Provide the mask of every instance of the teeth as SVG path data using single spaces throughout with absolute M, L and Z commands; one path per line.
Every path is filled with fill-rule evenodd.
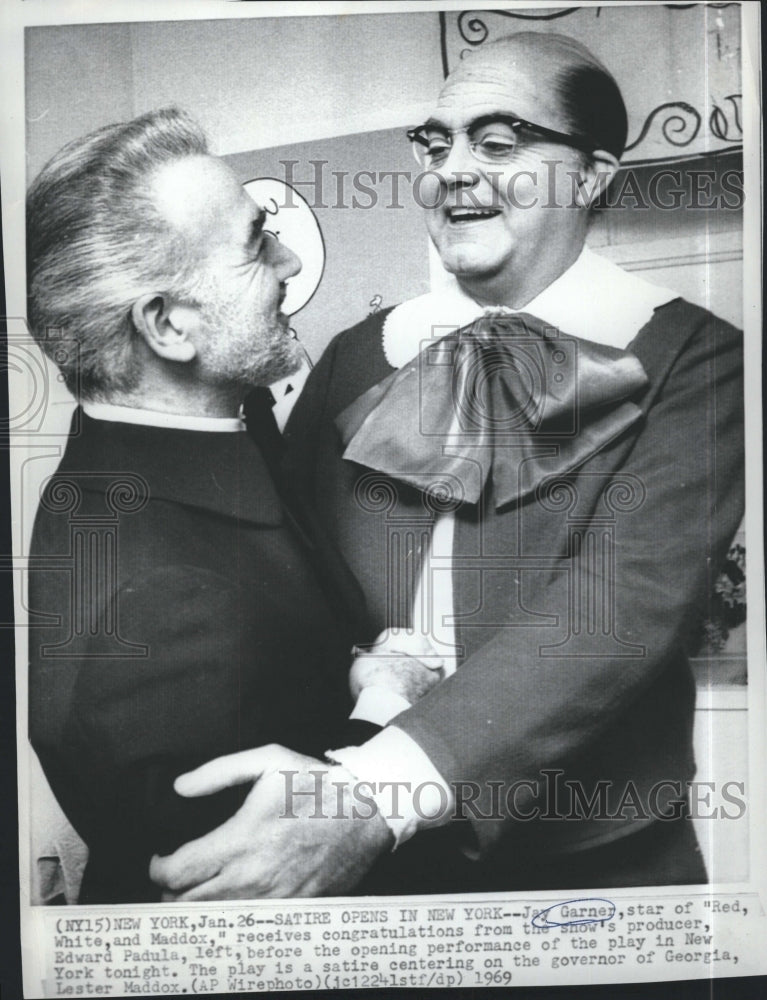
M 478 208 L 454 208 L 449 210 L 450 219 L 471 218 L 490 218 L 498 215 L 498 210 Z

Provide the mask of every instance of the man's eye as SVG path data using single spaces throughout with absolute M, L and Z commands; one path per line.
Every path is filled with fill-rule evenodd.
M 505 160 L 513 153 L 515 146 L 515 141 L 513 137 L 497 135 L 487 135 L 478 141 L 477 145 L 483 155 L 490 159 Z
M 249 256 L 250 262 L 254 263 L 260 260 L 263 256 L 267 248 L 270 243 L 279 241 L 279 233 L 264 229 L 262 232 L 257 244 L 251 249 Z
M 427 138 L 425 145 L 426 152 L 430 159 L 435 160 L 445 159 L 449 153 L 450 149 L 450 141 L 444 137 L 441 136 L 437 137 L 431 137 Z

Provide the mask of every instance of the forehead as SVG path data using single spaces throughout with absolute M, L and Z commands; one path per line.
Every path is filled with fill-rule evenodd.
M 520 117 L 557 130 L 564 130 L 567 125 L 554 84 L 560 68 L 549 59 L 534 58 L 530 53 L 505 50 L 501 52 L 474 53 L 449 76 L 441 91 L 432 117 L 453 128 L 463 127 L 479 115 L 497 112 L 512 113 Z
M 243 189 L 232 170 L 220 159 L 209 156 L 195 156 L 174 161 L 160 168 L 153 178 L 151 189 L 158 208 L 169 222 L 203 252 L 235 242 L 239 244 L 245 241 L 252 220 L 260 210 Z

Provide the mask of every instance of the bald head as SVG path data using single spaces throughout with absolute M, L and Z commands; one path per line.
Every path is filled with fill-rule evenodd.
M 467 83 L 477 96 L 477 102 L 484 101 L 550 129 L 587 137 L 593 149 L 603 149 L 620 159 L 625 144 L 627 128 L 626 110 L 617 84 L 607 69 L 584 45 L 567 36 L 540 32 L 521 32 L 489 42 L 468 55 L 449 76 L 439 97 L 438 106 L 451 102 L 457 87 L 465 94 Z
M 211 155 L 195 155 L 162 164 L 148 180 L 147 192 L 162 218 L 170 224 L 170 232 L 182 236 L 184 257 L 191 266 L 196 266 L 218 248 L 246 238 L 239 229 L 243 224 L 240 214 L 245 214 L 245 224 L 257 213 L 255 205 L 244 190 L 230 167 L 219 158 Z

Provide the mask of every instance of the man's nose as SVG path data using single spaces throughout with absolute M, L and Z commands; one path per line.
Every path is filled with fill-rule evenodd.
M 441 176 L 444 184 L 450 189 L 469 187 L 474 187 L 479 181 L 479 175 L 478 164 L 471 151 L 465 135 L 458 135 L 454 139 L 446 159 L 435 171 Z
M 272 246 L 273 260 L 275 268 L 278 272 L 280 280 L 284 281 L 296 275 L 301 271 L 302 263 L 297 254 L 286 245 L 275 238 Z

